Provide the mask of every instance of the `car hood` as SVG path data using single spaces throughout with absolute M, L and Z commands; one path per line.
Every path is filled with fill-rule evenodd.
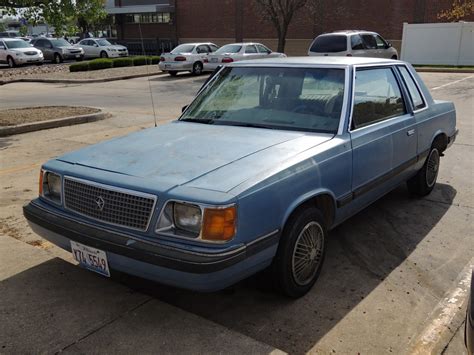
M 103 46 L 111 49 L 126 49 L 126 47 L 121 45 L 109 45 L 107 46 Z
M 42 52 L 38 49 L 34 47 L 28 47 L 26 48 L 14 48 L 10 49 L 13 51 L 24 52 L 22 53 L 26 52 L 29 52 L 34 51 L 38 53 Z
M 148 129 L 81 149 L 58 158 L 58 160 L 74 164 L 141 178 L 162 191 L 181 185 L 197 188 L 226 192 L 263 170 L 267 170 L 305 150 L 331 139 L 333 135 L 323 134 L 310 134 L 300 132 L 205 124 L 176 121 L 165 125 Z M 228 177 L 225 171 L 229 171 Z

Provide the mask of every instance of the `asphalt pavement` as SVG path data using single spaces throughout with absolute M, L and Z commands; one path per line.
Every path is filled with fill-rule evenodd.
M 221 292 L 204 294 L 172 288 L 124 275 L 106 279 L 76 267 L 69 254 L 41 239 L 30 231 L 21 213 L 21 206 L 36 196 L 38 171 L 42 162 L 77 148 L 155 125 L 149 87 L 152 91 L 157 123 L 161 124 L 177 117 L 183 106 L 189 103 L 206 78 L 187 75 L 144 78 L 97 84 L 70 85 L 19 83 L 0 87 L 0 108 L 42 105 L 81 105 L 101 108 L 112 113 L 114 117 L 103 121 L 30 133 L 0 139 L 0 316 L 0 353 L 51 352 L 64 351 L 90 353 L 116 352 L 213 353 L 271 353 L 280 350 L 291 353 L 422 353 L 427 349 L 435 353 L 451 349 L 461 349 L 459 331 L 462 327 L 464 298 L 459 297 L 449 306 L 455 291 L 462 295 L 466 272 L 473 264 L 474 161 L 473 157 L 474 79 L 473 74 L 455 74 L 423 73 L 422 76 L 436 99 L 455 101 L 460 132 L 456 142 L 442 159 L 438 182 L 432 194 L 420 200 L 410 197 L 405 186 L 401 186 L 330 233 L 326 261 L 317 284 L 307 296 L 295 301 L 282 298 L 269 289 L 261 274 Z

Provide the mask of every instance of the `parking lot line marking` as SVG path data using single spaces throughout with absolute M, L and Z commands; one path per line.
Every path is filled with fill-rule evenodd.
M 437 90 L 441 88 L 455 84 L 460 82 L 474 77 L 474 75 L 473 75 L 466 77 L 455 81 L 438 86 L 430 89 L 431 90 Z
M 22 171 L 26 171 L 32 169 L 41 165 L 42 164 L 36 163 L 34 164 L 23 166 L 18 167 L 2 170 L 0 170 L 0 176 Z
M 417 339 L 413 348 L 413 354 L 431 354 L 435 352 L 437 347 L 442 339 L 444 334 L 450 330 L 449 326 L 458 312 L 462 307 L 463 303 L 467 301 L 467 296 L 469 291 L 471 274 L 474 267 L 474 258 L 472 258 L 463 269 L 459 275 L 456 281 L 455 287 L 446 293 L 446 297 L 439 302 L 430 315 L 430 321 Z

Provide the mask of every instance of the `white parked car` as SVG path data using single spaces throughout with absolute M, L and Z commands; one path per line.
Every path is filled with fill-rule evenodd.
M 346 31 L 338 31 L 320 35 L 312 42 L 308 51 L 308 56 L 343 56 L 366 57 L 372 57 L 392 59 L 398 59 L 398 52 L 390 43 L 377 33 L 368 31 L 363 31 L 350 30 Z
M 204 71 L 213 71 L 220 65 L 224 65 L 228 63 L 245 60 L 281 57 L 286 57 L 285 53 L 274 52 L 262 44 L 258 43 L 234 43 L 225 45 L 215 52 L 207 57 L 204 63 Z
M 107 39 L 101 38 L 87 38 L 78 42 L 74 47 L 79 47 L 83 49 L 85 58 L 109 58 L 125 57 L 129 55 L 128 50 L 125 46 L 121 45 L 114 45 L 110 43 Z
M 44 60 L 43 54 L 41 50 L 35 48 L 30 44 L 22 39 L 12 38 L 0 38 L 0 63 L 8 64 L 8 66 L 12 68 L 18 65 L 29 64 L 33 64 L 42 65 Z
M 186 44 L 182 44 L 173 49 L 170 53 L 163 53 L 160 60 L 159 67 L 161 70 L 167 72 L 173 76 L 182 71 L 188 71 L 196 75 L 202 74 L 205 59 L 207 55 L 218 50 L 218 46 L 212 43 L 188 43 Z

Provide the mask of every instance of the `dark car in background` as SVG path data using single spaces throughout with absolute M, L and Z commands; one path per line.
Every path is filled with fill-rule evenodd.
M 65 60 L 69 60 L 71 59 L 79 61 L 84 58 L 84 50 L 81 48 L 72 46 L 69 42 L 62 38 L 34 38 L 30 43 L 36 48 L 40 49 L 43 53 L 45 60 L 49 60 L 55 63 L 59 64 Z

